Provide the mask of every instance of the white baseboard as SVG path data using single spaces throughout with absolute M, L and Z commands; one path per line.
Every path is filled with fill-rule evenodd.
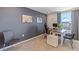
M 14 46 L 21 44 L 28 41 L 32 40 L 41 36 L 43 36 L 43 34 L 36 36 L 26 40 L 22 41 L 12 45 L 5 47 L 0 49 L 0 51 L 3 51 Z

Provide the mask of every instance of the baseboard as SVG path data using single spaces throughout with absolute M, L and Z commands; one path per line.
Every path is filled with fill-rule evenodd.
M 75 42 L 79 44 L 79 40 L 73 40 L 73 42 Z
M 0 49 L 0 51 L 5 51 L 7 49 L 12 47 L 23 43 L 28 41 L 32 40 L 41 36 L 43 36 L 43 34 L 36 36 L 26 40 L 22 41 L 12 45 L 5 47 Z

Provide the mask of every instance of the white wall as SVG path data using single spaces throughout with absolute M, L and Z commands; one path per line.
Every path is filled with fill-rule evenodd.
M 57 23 L 57 13 L 52 13 L 51 15 L 50 13 L 47 17 L 47 24 L 49 28 L 52 28 L 52 24 L 54 23 Z

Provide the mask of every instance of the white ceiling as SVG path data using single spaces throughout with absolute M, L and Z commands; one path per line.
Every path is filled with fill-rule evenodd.
M 36 11 L 47 14 L 54 12 L 57 12 L 69 10 L 73 9 L 75 7 L 27 7 L 29 8 Z

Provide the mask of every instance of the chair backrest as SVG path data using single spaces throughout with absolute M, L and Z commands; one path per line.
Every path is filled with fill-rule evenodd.
M 4 36 L 3 32 L 0 32 L 0 48 L 2 48 L 5 42 Z
M 69 33 L 64 34 L 69 37 L 74 38 L 74 35 L 76 34 L 72 33 L 73 34 Z
M 3 35 L 4 33 L 5 43 L 13 39 L 14 35 L 13 31 L 5 31 L 4 30 Z

